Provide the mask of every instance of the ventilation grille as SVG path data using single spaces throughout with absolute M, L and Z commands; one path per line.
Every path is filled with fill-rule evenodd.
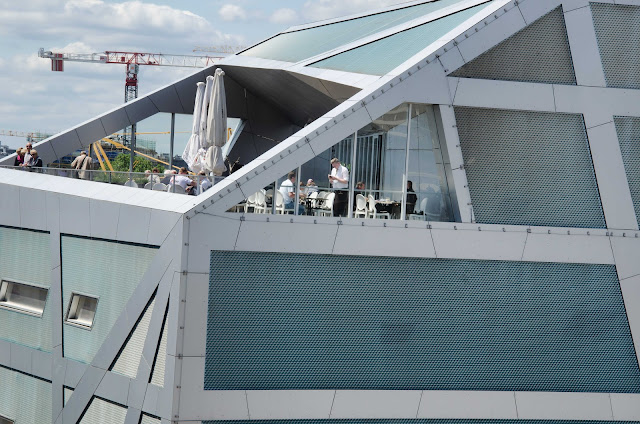
M 566 84 L 575 85 L 576 81 L 565 24 L 564 16 L 560 7 L 548 14 L 463 66 L 450 75 L 460 77 L 528 82 Z
M 640 7 L 632 6 L 597 3 L 591 3 L 592 14 L 604 72 L 609 87 L 640 89 L 640 37 Z
M 628 182 L 637 218 L 640 225 L 640 118 L 626 117 L 613 117 L 616 127 L 622 155 Z
M 52 388 L 50 383 L 0 366 L 0 416 L 8 418 L 12 420 L 17 424 L 28 423 L 44 423 L 51 422 Z M 28 251 L 19 248 L 23 253 Z
M 161 424 L 161 420 L 159 418 L 155 418 L 151 416 L 144 414 L 142 414 L 140 422 L 140 424 Z M 254 424 L 256 423 L 252 423 L 250 424 Z
M 96 397 L 93 397 L 87 410 L 79 422 L 81 424 L 124 424 L 127 411 L 127 409 Z
M 163 387 L 164 385 L 164 378 L 166 362 L 166 355 L 168 332 L 167 320 L 165 314 L 165 320 L 163 324 L 161 339 L 158 348 L 152 374 L 151 383 L 158 386 Z
M 142 354 L 155 302 L 155 298 L 147 308 L 131 335 L 126 342 L 125 348 L 121 351 L 112 368 L 112 371 L 126 376 L 135 379 L 137 375 L 138 368 Z
M 213 251 L 211 257 L 207 344 L 204 386 L 206 390 L 367 389 L 398 390 L 506 390 L 511 391 L 640 392 L 640 374 L 614 265 L 596 265 L 398 258 Z
M 591 158 L 583 117 L 578 115 L 496 110 L 459 107 L 455 111 L 465 165 L 476 221 L 480 223 L 591 228 L 605 228 L 605 222 Z

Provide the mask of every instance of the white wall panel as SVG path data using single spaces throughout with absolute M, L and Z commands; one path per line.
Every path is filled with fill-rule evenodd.
M 63 233 L 90 237 L 91 233 L 90 225 L 91 221 L 90 216 L 90 199 L 76 196 L 62 196 L 60 204 L 60 232 Z
M 507 391 L 501 392 L 479 391 L 423 391 L 417 418 L 473 419 L 518 419 L 514 393 Z
M 563 5 L 565 12 L 564 16 L 576 77 L 577 85 L 606 87 L 606 81 L 600 58 L 600 54 L 596 38 L 591 10 L 588 6 L 588 2 L 584 2 L 583 6 L 587 6 L 567 12 L 571 5 L 567 3 Z
M 591 152 L 603 209 L 605 216 L 607 227 L 611 229 L 625 229 L 638 230 L 638 225 L 630 190 L 628 183 L 617 134 L 615 124 L 611 122 L 587 130 Z M 589 117 L 585 116 L 585 123 L 589 129 L 592 125 Z
M 250 418 L 257 420 L 280 419 L 327 419 L 329 418 L 334 397 L 334 391 L 330 390 L 274 390 L 254 391 L 250 390 L 246 392 Z
M 621 288 L 630 328 L 638 360 L 640 363 L 640 275 L 638 275 L 621 281 Z
M 26 228 L 40 230 L 46 230 L 46 192 L 40 190 L 36 190 L 28 188 L 21 188 L 20 193 L 17 199 L 13 199 L 13 201 L 18 201 L 20 206 L 20 226 Z
M 131 123 L 123 107 L 119 107 L 109 112 L 105 113 L 100 119 L 107 136 L 115 132 L 120 131 L 131 125 Z
M 187 268 L 190 273 L 203 273 L 208 274 L 210 267 L 210 250 L 233 250 L 235 246 L 241 224 L 240 218 L 241 214 L 228 214 L 230 217 L 218 217 L 209 215 L 205 213 L 201 213 L 196 215 L 189 220 L 189 232 L 188 239 L 189 247 L 188 251 Z
M 355 220 L 345 225 L 337 226 L 338 230 L 333 253 L 339 255 L 369 255 L 434 258 L 435 254 L 431 233 L 427 228 L 426 222 L 422 221 L 406 222 L 411 228 L 384 227 L 386 219 L 378 220 Z
M 420 391 L 400 390 L 391 391 L 377 390 L 337 390 L 331 412 L 331 419 L 378 418 L 415 418 L 419 406 L 421 393 Z
M 612 415 L 609 394 L 603 393 L 562 393 L 540 392 L 515 392 L 519 420 L 520 419 L 565 420 L 613 420 Z
M 640 238 L 636 238 L 635 233 L 631 233 L 624 237 L 611 237 L 610 241 L 614 256 L 618 275 L 621 280 L 635 276 L 640 275 Z
M 151 210 L 146 208 L 136 207 L 123 204 L 120 208 L 120 213 L 118 222 L 117 239 L 119 241 L 141 243 L 146 244 L 148 239 L 149 223 Z
M 91 199 L 90 202 L 90 219 L 91 237 L 109 239 L 115 240 L 117 236 L 117 227 L 119 218 L 120 204 L 106 201 Z
M 509 260 L 520 261 L 527 236 L 526 232 L 502 232 L 470 230 L 472 229 L 462 230 L 438 229 L 434 227 L 432 233 L 437 258 L 483 259 L 492 260 Z
M 207 324 L 208 318 L 209 278 L 209 274 L 203 274 L 189 273 L 186 280 L 186 302 L 184 314 L 184 330 L 182 352 L 182 356 L 187 356 L 202 357 L 206 356 Z
M 560 5 L 563 2 L 560 0 L 521 0 L 518 2 L 518 6 L 527 24 L 531 24 L 533 22 L 546 14 Z
M 597 236 L 575 235 L 543 234 L 535 233 L 528 234 L 522 257 L 523 261 L 547 262 L 613 264 L 614 261 L 608 237 Z
M 460 78 L 454 101 L 454 106 L 459 106 L 523 110 L 549 112 L 555 112 L 555 106 L 553 86 L 549 84 L 541 84 L 465 78 Z
M 636 421 L 640 420 L 640 394 L 633 394 L 614 393 L 610 394 L 613 413 L 613 419 L 617 421 Z
M 105 131 L 100 119 L 96 118 L 97 119 L 89 120 L 75 128 L 78 135 L 79 139 L 83 146 L 88 147 L 88 145 L 105 137 L 108 135 Z

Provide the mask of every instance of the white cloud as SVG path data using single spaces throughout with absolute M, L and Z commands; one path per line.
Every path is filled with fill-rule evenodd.
M 288 8 L 283 8 L 277 10 L 273 12 L 269 20 L 273 23 L 280 24 L 290 24 L 297 23 L 301 20 L 298 14 L 295 10 Z
M 220 9 L 218 13 L 221 18 L 226 21 L 233 21 L 238 19 L 243 20 L 247 19 L 247 14 L 243 8 L 239 6 L 230 4 L 224 4 Z
M 333 18 L 356 13 L 361 13 L 370 10 L 400 3 L 406 2 L 406 0 L 351 0 L 347 1 L 343 0 L 307 0 L 302 8 L 306 20 L 315 21 Z

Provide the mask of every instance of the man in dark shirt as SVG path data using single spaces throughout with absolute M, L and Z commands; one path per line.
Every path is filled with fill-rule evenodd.
M 412 185 L 412 181 L 408 179 L 407 184 L 406 209 L 406 213 L 411 215 L 414 211 L 415 205 L 417 201 L 417 196 L 414 191 Z

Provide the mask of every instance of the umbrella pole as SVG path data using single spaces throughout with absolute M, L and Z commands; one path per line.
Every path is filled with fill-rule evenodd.
M 170 143 L 170 152 L 169 165 L 169 169 L 173 169 L 173 161 L 174 149 L 175 127 L 175 113 L 171 113 L 171 122 Z

